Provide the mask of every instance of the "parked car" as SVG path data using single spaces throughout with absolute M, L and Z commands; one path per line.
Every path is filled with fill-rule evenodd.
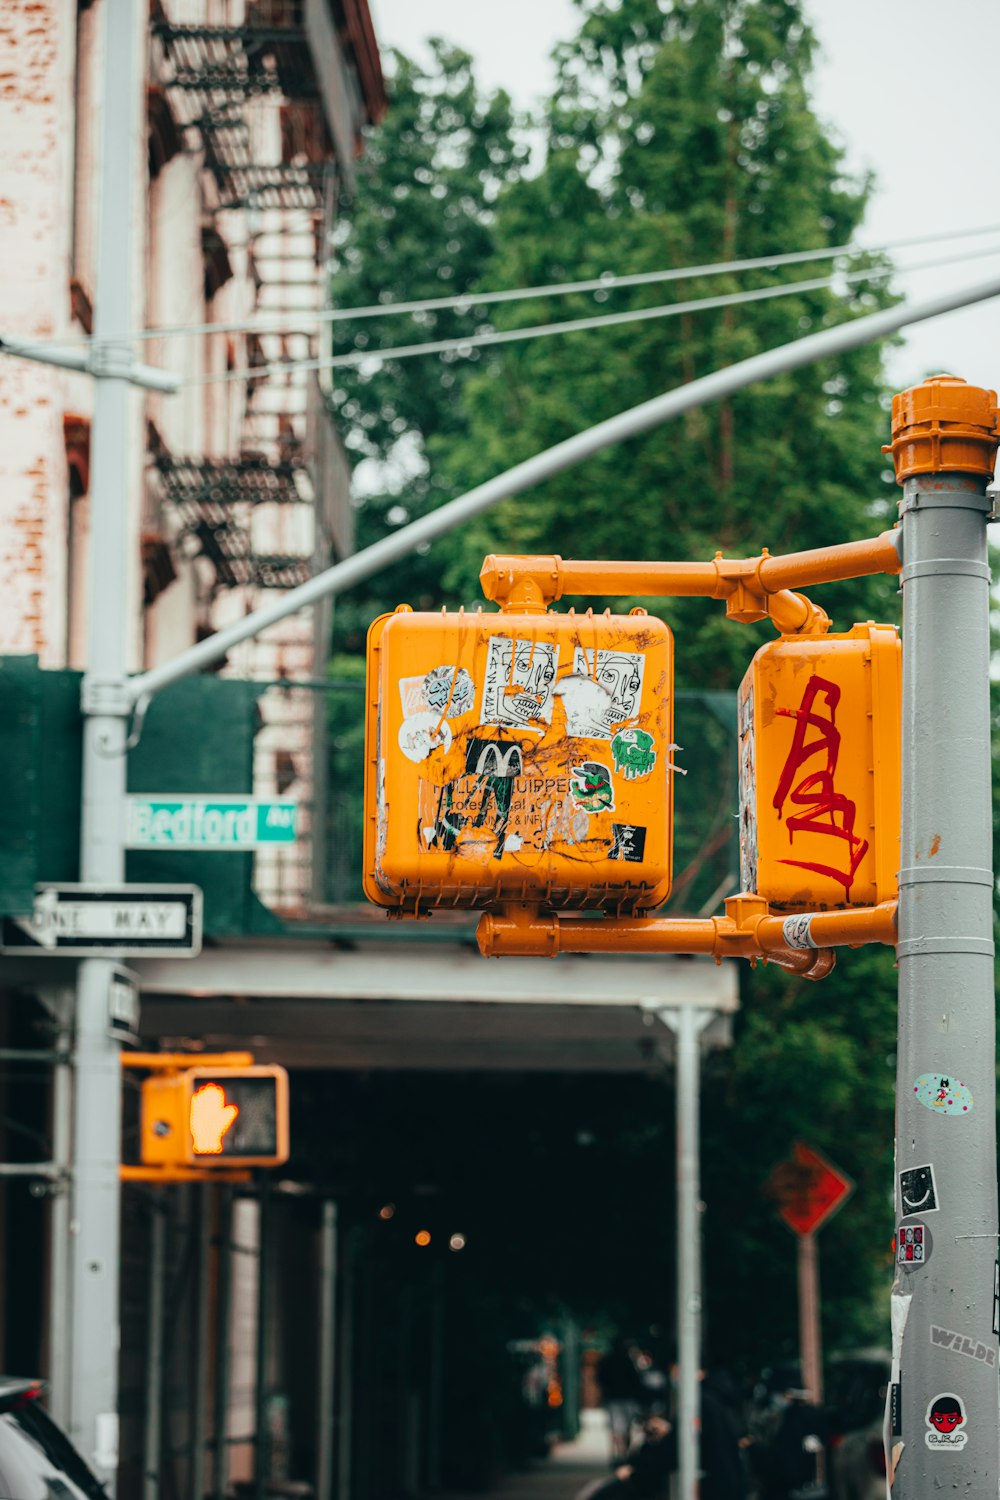
M 107 1492 L 70 1441 L 39 1402 L 45 1388 L 37 1380 L 0 1376 L 0 1500 L 107 1500 Z
M 886 1500 L 886 1472 L 883 1442 L 883 1424 L 886 1395 L 890 1376 L 890 1356 L 882 1350 L 863 1350 L 832 1359 L 828 1370 L 826 1400 L 830 1421 L 829 1463 L 831 1500 Z

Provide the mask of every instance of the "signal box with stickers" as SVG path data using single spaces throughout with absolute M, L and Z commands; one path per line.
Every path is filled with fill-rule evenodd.
M 482 908 L 508 901 L 627 912 L 656 908 L 669 895 L 672 845 L 672 634 L 661 620 L 639 613 L 623 617 L 591 613 L 414 613 L 404 607 L 375 621 L 369 632 L 366 737 L 365 892 L 374 903 L 409 914 L 431 907 Z
M 899 861 L 901 721 L 901 646 L 896 628 L 867 623 L 838 636 L 784 637 L 763 647 L 754 658 L 739 691 L 739 767 L 741 886 L 779 909 L 802 912 L 876 904 L 897 897 Z

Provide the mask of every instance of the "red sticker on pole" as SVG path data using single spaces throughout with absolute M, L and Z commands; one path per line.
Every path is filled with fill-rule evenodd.
M 766 1192 L 777 1202 L 779 1214 L 796 1234 L 803 1236 L 815 1233 L 843 1204 L 853 1191 L 854 1185 L 851 1179 L 819 1152 L 801 1142 L 795 1142 L 791 1159 L 778 1164 L 766 1182 Z

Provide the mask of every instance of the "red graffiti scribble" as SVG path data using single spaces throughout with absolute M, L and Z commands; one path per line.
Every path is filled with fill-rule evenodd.
M 790 842 L 796 832 L 810 833 L 840 840 L 847 846 L 847 869 L 825 864 L 788 859 L 779 862 L 831 878 L 843 885 L 848 896 L 856 871 L 870 845 L 854 831 L 857 810 L 855 802 L 835 789 L 834 784 L 841 742 L 840 732 L 836 729 L 836 712 L 841 693 L 839 685 L 814 675 L 807 685 L 798 709 L 777 708 L 776 713 L 796 720 L 794 738 L 773 799 L 773 805 L 781 818 L 786 800 L 806 810 L 786 819 Z M 796 783 L 796 778 L 807 762 L 820 755 L 826 757 L 824 766 L 809 770 Z M 825 699 L 826 714 L 815 708 L 817 698 Z M 806 740 L 810 729 L 815 730 L 815 737 Z

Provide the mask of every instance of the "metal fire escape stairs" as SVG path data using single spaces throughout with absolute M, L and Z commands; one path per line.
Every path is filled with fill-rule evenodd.
M 225 225 L 236 212 L 246 245 L 246 270 L 259 330 L 247 334 L 238 363 L 261 371 L 246 382 L 239 455 L 221 458 L 159 454 L 155 460 L 164 499 L 175 508 L 190 544 L 213 566 L 213 597 L 239 588 L 252 609 L 261 589 L 291 590 L 329 562 L 322 505 L 307 447 L 307 419 L 316 420 L 309 404 L 323 401 L 316 380 L 295 366 L 316 353 L 315 311 L 323 305 L 327 235 L 334 216 L 340 178 L 299 0 L 257 0 L 239 26 L 207 26 L 168 21 L 161 10 L 151 25 L 161 53 L 161 76 L 190 148 L 201 152 L 208 196 Z M 319 666 L 311 614 L 291 618 L 243 647 L 230 665 L 239 675 L 274 684 L 261 700 L 263 726 L 256 739 L 255 788 L 260 795 L 293 795 L 299 805 L 297 843 L 257 854 L 255 886 L 263 901 L 286 914 L 305 914 L 312 897 L 314 759 L 324 703 L 311 688 L 293 686 L 314 679 Z

